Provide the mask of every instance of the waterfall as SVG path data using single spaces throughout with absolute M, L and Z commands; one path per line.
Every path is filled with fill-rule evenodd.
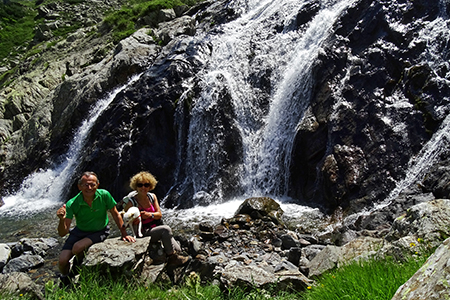
M 281 2 L 263 1 L 247 4 L 248 11 L 235 21 L 223 25 L 220 29 L 221 34 L 208 34 L 197 38 L 205 44 L 210 44 L 212 49 L 211 56 L 208 60 L 208 67 L 199 76 L 204 90 L 199 98 L 194 100 L 189 131 L 188 148 L 186 160 L 196 194 L 214 193 L 217 198 L 225 198 L 221 191 L 221 176 L 217 175 L 221 169 L 219 158 L 223 150 L 221 136 L 208 119 L 221 99 L 221 92 L 225 88 L 230 96 L 235 115 L 234 124 L 239 130 L 243 145 L 243 161 L 237 173 L 242 174 L 240 184 L 243 188 L 244 196 L 269 195 L 276 197 L 286 196 L 289 179 L 290 156 L 296 130 L 309 103 L 312 83 L 311 69 L 321 49 L 323 42 L 331 33 L 331 28 L 341 13 L 352 4 L 352 1 L 335 1 L 321 3 L 321 9 L 305 28 L 292 30 L 289 25 L 295 23 L 298 12 L 311 1 L 283 0 Z M 263 71 L 270 70 L 270 78 L 266 78 L 272 86 L 269 97 L 267 110 L 261 103 L 261 91 L 249 82 L 255 69 Z M 284 19 L 284 31 L 274 34 L 274 29 L 279 23 Z
M 412 185 L 417 183 L 424 179 L 431 166 L 439 162 L 440 156 L 450 148 L 450 116 L 446 107 L 442 106 L 436 108 L 436 115 L 444 119 L 438 130 L 433 135 L 431 139 L 426 143 L 418 154 L 410 159 L 405 177 L 397 182 L 395 187 L 386 199 L 379 204 L 376 208 L 380 208 L 387 205 L 403 191 Z M 433 70 L 437 70 L 443 67 L 448 70 L 450 66 L 450 64 L 446 58 L 442 56 L 443 49 L 447 47 L 446 41 L 449 38 L 441 38 L 449 36 L 446 7 L 441 1 L 441 9 L 440 16 L 431 22 L 427 23 L 418 33 L 417 37 L 412 43 L 416 43 L 425 42 L 427 46 L 422 55 L 423 64 L 428 64 Z M 444 82 L 443 84 L 449 85 L 448 77 L 448 73 L 440 76 L 436 72 L 436 80 Z
M 417 182 L 422 180 L 431 166 L 438 162 L 440 154 L 444 151 L 448 151 L 450 147 L 450 115 L 448 115 L 441 125 L 439 129 L 421 150 L 419 154 L 411 159 L 408 165 L 408 170 L 404 179 L 398 182 L 396 186 L 387 199 L 387 203 L 396 197 L 406 188 Z
M 96 104 L 91 110 L 89 114 L 77 130 L 67 152 L 58 159 L 59 163 L 55 167 L 45 170 L 41 170 L 28 176 L 23 182 L 17 193 L 3 198 L 4 204 L 0 209 L 0 216 L 29 215 L 45 210 L 60 204 L 63 199 L 61 199 L 63 195 L 68 183 L 77 167 L 84 147 L 86 138 L 97 119 L 119 93 L 139 79 L 140 75 L 135 75 L 124 85 L 115 89 L 102 99 L 98 100 Z

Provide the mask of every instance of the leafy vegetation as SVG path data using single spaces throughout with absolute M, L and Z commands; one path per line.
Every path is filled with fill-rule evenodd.
M 22 1 L 12 2 L 12 1 L 8 4 L 0 3 L 0 62 L 8 56 L 14 56 L 18 53 L 24 52 L 22 48 L 30 41 L 31 41 L 34 35 L 35 17 L 37 13 L 32 7 L 32 2 L 28 1 Z
M 72 5 L 76 5 L 87 2 L 86 0 L 46 0 L 42 1 L 30 0 L 10 0 L 0 2 L 0 66 L 8 64 L 10 59 L 16 59 L 18 62 L 23 59 L 30 56 L 26 52 L 34 50 L 41 45 L 33 45 L 32 41 L 35 34 L 35 28 L 45 21 L 38 16 L 37 7 L 55 2 L 63 2 Z M 172 8 L 181 5 L 192 6 L 202 0 L 128 0 L 119 10 L 115 11 L 105 12 L 105 23 L 109 25 L 114 41 L 117 42 L 133 33 L 138 27 L 137 22 L 141 17 L 149 15 L 153 12 L 163 9 Z M 59 26 L 52 31 L 53 38 L 47 42 L 47 50 L 51 48 L 56 42 L 64 38 L 69 34 L 74 32 L 83 26 L 80 20 L 72 19 L 71 13 L 65 12 L 59 12 L 61 20 L 70 20 L 70 22 L 62 22 L 63 26 Z
M 110 12 L 105 19 L 105 22 L 113 29 L 113 38 L 115 42 L 119 41 L 124 38 L 132 34 L 136 29 L 137 21 L 141 18 L 152 14 L 152 13 L 162 9 L 166 9 L 184 5 L 191 6 L 201 1 L 199 0 L 154 0 L 150 1 L 146 0 L 130 0 L 127 4 L 123 5 L 121 9 L 117 11 Z

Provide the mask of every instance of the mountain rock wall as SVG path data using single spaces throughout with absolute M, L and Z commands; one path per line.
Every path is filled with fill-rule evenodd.
M 133 74 L 142 73 L 141 78 L 125 91 L 119 94 L 97 121 L 88 137 L 78 170 L 94 170 L 99 174 L 102 187 L 111 191 L 114 197 L 120 198 L 128 192 L 127 182 L 130 176 L 141 170 L 149 170 L 160 180 L 156 191 L 167 207 L 186 207 L 229 199 L 244 192 L 239 182 L 243 151 L 242 137 L 234 121 L 236 112 L 229 100 L 231 96 L 226 88 L 218 91 L 219 105 L 211 107 L 206 119 L 213 133 L 189 133 L 194 99 L 201 99 L 200 95 L 208 89 L 197 75 L 208 64 L 213 45 L 193 38 L 198 34 L 221 34 L 221 25 L 236 19 L 243 13 L 236 3 L 225 1 L 203 3 L 183 13 L 181 17 L 159 24 L 158 28 L 142 29 L 117 45 L 99 44 L 97 50 L 103 49 L 105 54 L 102 59 L 81 70 L 66 61 L 65 80 L 48 86 L 44 96 L 31 95 L 28 100 L 36 102 L 22 125 L 7 118 L 3 119 L 2 174 L 3 192 L 14 190 L 25 176 L 40 168 L 51 166 L 67 148 L 74 130 L 86 116 L 94 103 L 114 87 L 124 84 Z M 355 211 L 385 198 L 406 175 L 410 161 L 440 127 L 449 111 L 448 36 L 443 34 L 435 38 L 424 34 L 448 14 L 448 4 L 436 2 L 378 1 L 362 0 L 355 2 L 340 16 L 314 64 L 312 76 L 312 95 L 303 118 L 296 128 L 289 168 L 289 180 L 285 194 L 298 202 L 317 206 L 329 212 L 340 206 Z M 196 155 L 195 148 L 187 144 L 190 134 L 210 134 L 222 139 L 214 171 L 206 168 L 205 181 L 210 180 L 211 191 L 219 181 L 223 194 L 201 193 L 196 189 L 186 157 Z M 274 34 L 291 30 L 302 31 L 325 4 L 313 1 L 301 8 L 293 22 L 273 24 Z M 258 88 L 261 110 L 265 109 L 272 88 L 271 69 L 258 69 L 255 63 L 255 69 L 248 81 Z M 438 192 L 442 198 L 448 194 L 448 176 L 439 163 L 428 174 L 420 187 L 425 191 Z M 443 151 L 439 160 L 444 162 L 448 153 Z M 79 54 L 83 57 L 96 55 L 92 52 Z M 73 35 L 73 44 L 80 40 Z

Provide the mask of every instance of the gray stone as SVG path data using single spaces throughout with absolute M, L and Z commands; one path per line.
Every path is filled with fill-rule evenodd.
M 271 218 L 270 219 L 278 224 L 282 224 L 281 218 L 284 212 L 283 211 L 278 203 L 272 199 L 267 197 L 254 197 L 245 200 L 236 211 L 235 215 L 244 214 L 248 214 L 254 219 L 262 218 L 267 216 Z
M 244 266 L 246 265 L 233 265 L 229 264 L 222 270 L 224 271 L 219 272 L 220 280 L 225 287 L 233 287 L 238 286 L 263 288 L 271 286 L 272 288 L 275 286 L 284 287 L 290 283 L 293 283 L 293 287 L 300 290 L 305 288 L 311 285 L 313 281 L 309 279 L 297 270 L 284 270 L 277 273 L 268 273 L 265 269 L 252 265 Z
M 317 276 L 328 270 L 332 269 L 336 267 L 340 257 L 341 251 L 340 247 L 335 246 L 331 245 L 328 245 L 309 262 L 306 267 L 309 271 L 308 277 Z
M 444 239 L 450 235 L 450 207 L 450 200 L 446 199 L 439 199 L 425 202 L 413 206 L 407 210 L 406 214 L 399 217 L 395 220 L 389 233 L 386 237 L 387 240 L 391 241 L 399 239 L 403 237 L 412 235 L 423 240 L 427 244 L 433 247 L 435 246 L 439 246 Z
M 309 260 L 311 260 L 327 246 L 323 245 L 314 244 L 303 248 L 302 249 L 302 257 L 304 257 Z
M 32 296 L 37 299 L 41 300 L 45 299 L 43 293 L 42 295 L 41 288 L 35 283 L 34 283 L 32 279 L 23 273 L 14 272 L 7 274 L 0 274 L 0 294 L 6 293 L 10 293 L 18 297 L 22 294 L 27 294 Z
M 53 238 L 25 238 L 20 240 L 20 242 L 23 246 L 22 250 L 25 251 L 30 251 L 34 254 L 39 255 L 43 257 L 46 255 L 48 250 L 52 248 L 57 246 L 59 244 L 57 239 Z
M 6 244 L 0 244 L 0 272 L 1 272 L 3 268 L 7 263 L 10 257 L 11 253 L 11 248 Z
M 382 248 L 385 242 L 383 239 L 368 237 L 361 237 L 350 242 L 341 247 L 333 246 L 329 245 L 312 259 L 307 266 L 309 269 L 309 276 L 317 276 L 328 270 L 332 269 L 335 267 L 339 267 L 353 260 L 357 260 L 366 259 L 370 256 L 374 256 L 378 250 Z
M 11 259 L 6 265 L 3 269 L 3 274 L 11 273 L 16 272 L 23 272 L 36 268 L 44 264 L 44 260 L 40 255 L 36 255 L 28 254 L 26 255 L 22 255 L 16 258 Z
M 131 271 L 145 254 L 149 246 L 150 237 L 146 237 L 139 239 L 137 239 L 135 243 L 126 242 L 119 239 L 106 239 L 104 242 L 95 244 L 90 247 L 83 262 L 84 265 L 88 267 L 96 267 L 107 268 L 112 271 L 123 272 Z
M 160 23 L 157 30 L 156 29 L 156 34 L 161 41 L 166 45 L 175 38 L 182 35 L 192 36 L 196 33 L 195 22 L 195 18 L 188 16 L 183 16 L 172 21 Z
M 139 276 L 139 278 L 146 286 L 151 284 L 155 282 L 163 270 L 165 266 L 165 264 L 154 264 L 152 259 L 149 257 L 145 257 L 145 259 L 143 259 L 143 266 Z
M 433 300 L 450 299 L 450 290 L 449 286 L 450 278 L 450 239 L 446 239 L 441 246 L 437 248 L 434 254 L 430 256 L 426 262 L 408 281 L 399 288 L 391 300 L 413 300 L 422 299 Z

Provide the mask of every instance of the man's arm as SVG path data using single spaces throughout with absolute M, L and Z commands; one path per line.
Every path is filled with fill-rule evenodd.
M 62 237 L 64 237 L 69 231 L 72 220 L 65 217 L 66 215 L 66 206 L 65 204 L 60 208 L 59 208 L 57 212 L 57 216 L 60 220 L 59 219 L 58 230 L 58 234 Z
M 127 229 L 123 226 L 123 222 L 122 218 L 117 210 L 118 209 L 114 206 L 110 211 L 111 214 L 114 220 L 120 231 L 122 236 L 122 240 L 130 242 L 135 242 L 136 240 L 132 236 L 128 236 L 126 230 Z

